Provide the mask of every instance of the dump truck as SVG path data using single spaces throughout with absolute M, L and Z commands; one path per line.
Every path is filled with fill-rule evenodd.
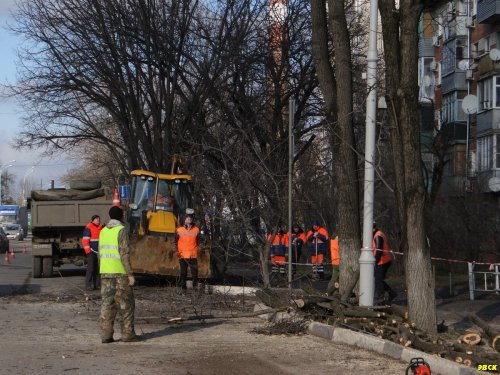
M 86 256 L 81 242 L 85 225 L 89 222 L 92 215 L 96 214 L 100 216 L 103 222 L 109 218 L 108 212 L 113 202 L 106 195 L 99 182 L 90 183 L 88 180 L 81 183 L 70 183 L 70 189 L 59 189 L 37 190 L 32 191 L 29 203 L 32 219 L 32 238 L 33 278 L 52 277 L 53 268 L 66 264 L 73 264 L 81 267 L 86 264 Z

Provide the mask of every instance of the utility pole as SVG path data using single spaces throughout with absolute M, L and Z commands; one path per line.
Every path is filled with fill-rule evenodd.
M 288 252 L 288 281 L 290 292 L 291 294 L 292 288 L 292 222 L 292 193 L 293 169 L 294 149 L 293 130 L 295 110 L 295 102 L 292 96 L 289 100 L 289 140 L 289 151 L 288 186 Z
M 374 298 L 374 272 L 375 260 L 372 247 L 373 231 L 374 180 L 375 142 L 376 119 L 377 103 L 377 64 L 378 60 L 377 41 L 378 15 L 378 0 L 371 0 L 370 8 L 369 44 L 367 56 L 367 84 L 368 94 L 366 108 L 365 162 L 364 185 L 363 233 L 363 239 L 361 253 L 359 260 L 360 266 L 360 291 L 359 306 L 373 306 Z

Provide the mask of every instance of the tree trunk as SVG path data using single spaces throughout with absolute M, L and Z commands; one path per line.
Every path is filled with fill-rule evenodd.
M 391 133 L 391 141 L 394 154 L 398 204 L 400 215 L 405 257 L 406 282 L 408 293 L 408 305 L 410 321 L 415 322 L 418 328 L 433 334 L 437 329 L 433 276 L 429 249 L 426 242 L 425 223 L 425 192 L 423 184 L 420 145 L 420 135 L 417 76 L 418 69 L 418 23 L 422 5 L 414 5 L 412 0 L 401 0 L 399 8 L 399 16 L 396 16 L 394 1 L 383 1 L 380 8 L 382 21 L 386 60 L 387 90 L 390 100 L 389 108 L 394 128 Z
M 341 260 L 340 265 L 340 294 L 343 300 L 349 297 L 359 277 L 359 260 L 361 245 L 359 206 L 359 182 L 357 174 L 357 158 L 354 150 L 355 140 L 353 125 L 353 106 L 352 67 L 350 37 L 344 7 L 344 1 L 329 0 L 329 22 L 335 53 L 335 59 L 337 102 L 337 123 L 332 123 L 332 140 L 334 157 L 333 161 L 336 178 L 337 196 L 336 215 L 338 219 L 338 230 Z
M 312 30 L 313 54 L 320 86 L 326 104 L 326 117 L 330 125 L 335 178 L 334 182 L 337 194 L 337 203 L 335 210 L 339 225 L 337 232 L 339 236 L 341 253 L 340 278 L 340 291 L 342 296 L 349 296 L 359 276 L 359 266 L 358 262 L 360 249 L 359 206 L 356 154 L 353 150 L 354 146 L 354 136 L 352 120 L 353 97 L 352 92 L 352 70 L 349 33 L 345 16 L 343 1 L 330 1 L 330 26 L 335 52 L 335 73 L 331 64 L 328 41 L 328 26 L 325 2 L 320 0 L 312 0 Z

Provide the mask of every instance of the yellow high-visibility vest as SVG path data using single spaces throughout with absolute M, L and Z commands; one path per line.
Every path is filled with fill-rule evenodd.
M 125 227 L 121 225 L 112 228 L 104 227 L 100 233 L 99 241 L 100 274 L 122 274 L 126 275 L 125 269 L 121 261 L 118 245 L 118 235 L 120 230 Z

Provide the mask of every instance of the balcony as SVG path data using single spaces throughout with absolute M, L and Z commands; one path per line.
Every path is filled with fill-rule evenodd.
M 500 130 L 500 108 L 495 108 L 484 111 L 477 113 L 477 135 L 480 135 L 486 132 L 493 130 Z
M 466 75 L 465 71 L 456 70 L 452 73 L 442 77 L 441 87 L 443 95 L 453 91 L 467 91 L 467 86 Z
M 475 58 L 476 59 L 478 72 L 480 76 L 489 75 L 496 73 L 500 73 L 500 61 L 494 62 L 496 61 L 492 61 L 488 53 L 487 53 Z
M 477 22 L 479 23 L 490 24 L 498 22 L 500 19 L 500 0 L 477 0 Z
M 486 171 L 482 171 L 478 172 L 477 177 L 477 185 L 479 192 L 484 193 L 498 193 L 500 190 L 500 170 L 490 170 Z

